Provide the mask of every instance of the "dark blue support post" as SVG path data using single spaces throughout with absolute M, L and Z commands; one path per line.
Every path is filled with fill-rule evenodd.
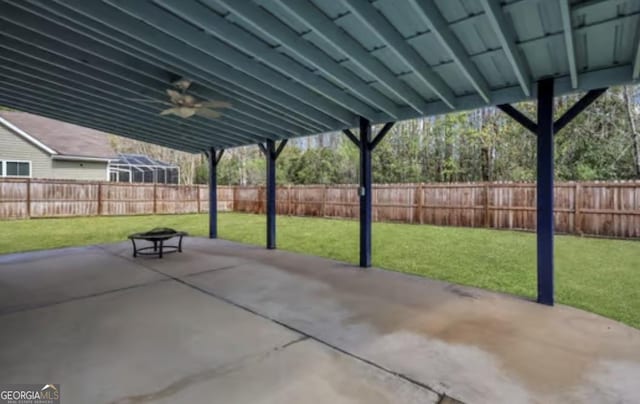
M 372 247 L 372 174 L 371 154 L 372 150 L 371 146 L 371 123 L 366 119 L 361 117 L 359 126 L 360 134 L 359 144 L 360 156 L 360 186 L 359 190 L 360 204 L 360 267 L 371 267 Z
M 260 149 L 265 156 L 266 160 L 266 195 L 267 231 L 267 249 L 276 249 L 276 162 L 278 157 L 283 150 L 287 143 L 287 139 L 281 141 L 277 148 L 274 140 L 267 139 L 265 144 L 259 143 L 258 145 Z
M 208 152 L 207 155 L 209 163 L 209 238 L 213 239 L 217 238 L 217 166 L 224 150 L 220 150 L 218 154 L 215 148 L 211 147 Z
M 591 90 L 580 99 L 557 120 L 553 122 L 553 108 L 554 86 L 553 79 L 546 79 L 538 82 L 537 98 L 537 123 L 533 122 L 525 115 L 509 104 L 498 105 L 497 107 L 529 130 L 537 135 L 537 257 L 538 303 L 549 305 L 554 305 L 554 159 L 554 134 L 562 129 L 590 105 L 606 92 L 606 88 Z
M 277 157 L 276 152 L 275 141 L 271 140 L 266 140 L 266 162 L 267 166 L 266 183 L 266 196 L 267 232 L 267 249 L 276 249 L 276 161 Z
M 539 81 L 537 95 L 538 99 L 537 114 L 537 202 L 537 258 L 538 302 L 543 304 L 554 305 L 554 179 L 554 139 L 553 102 L 554 85 L 553 78 Z
M 359 139 L 348 129 L 342 130 L 348 139 L 357 146 L 360 152 L 360 182 L 359 186 L 360 214 L 360 267 L 371 267 L 372 247 L 372 172 L 371 155 L 375 148 L 384 139 L 396 122 L 389 122 L 384 125 L 372 140 L 372 132 L 371 123 L 366 119 L 360 116 L 360 126 L 359 124 L 360 135 Z

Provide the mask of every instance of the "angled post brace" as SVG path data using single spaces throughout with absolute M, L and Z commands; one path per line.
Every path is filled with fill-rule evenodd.
M 599 98 L 603 94 L 606 92 L 607 88 L 602 88 L 589 91 L 560 117 L 554 123 L 554 133 L 559 132 L 585 109 Z
M 376 147 L 384 138 L 390 130 L 395 124 L 395 122 L 387 122 L 380 130 L 377 134 L 373 140 L 368 142 L 368 147 L 370 151 L 373 151 Z M 350 129 L 344 129 L 343 132 L 348 138 L 356 147 L 360 148 L 361 142 L 358 137 L 353 134 Z
M 554 134 L 559 132 L 585 109 L 599 98 L 603 94 L 606 92 L 607 88 L 601 88 L 589 91 L 560 117 L 553 124 L 554 130 Z M 538 129 L 538 125 L 516 108 L 509 104 L 496 105 L 501 110 L 531 132 L 537 135 Z
M 360 146 L 360 140 L 349 130 L 351 129 L 344 129 L 343 132 L 347 137 L 355 146 L 359 148 Z
M 508 115 L 513 119 L 531 132 L 533 133 L 537 133 L 537 124 L 513 106 L 509 104 L 502 104 L 497 106 L 498 108 Z

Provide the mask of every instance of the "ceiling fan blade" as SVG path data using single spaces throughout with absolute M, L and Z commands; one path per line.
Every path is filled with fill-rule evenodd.
M 177 114 L 177 108 L 169 108 L 164 110 L 163 110 L 158 114 L 162 115 L 166 115 Z
M 170 98 L 171 102 L 175 104 L 179 102 L 183 99 L 183 94 L 175 90 L 171 89 L 167 89 L 166 92 L 167 94 Z
M 203 108 L 199 108 L 195 110 L 196 114 L 207 118 L 216 119 L 221 117 L 222 115 L 223 114 L 219 112 L 211 109 Z
M 182 104 L 183 106 L 192 107 L 196 106 L 197 102 L 197 99 L 191 95 L 187 94 L 182 94 Z
M 204 101 L 197 104 L 197 106 L 205 108 L 230 108 L 232 107 L 231 103 L 224 101 L 215 100 L 212 100 L 208 101 Z
M 182 117 L 183 118 L 188 118 L 196 114 L 197 110 L 195 108 L 185 107 L 179 107 L 178 110 L 178 116 Z
M 196 113 L 196 109 L 192 108 L 184 107 L 172 107 L 174 108 L 169 108 L 164 110 L 160 112 L 160 115 L 175 115 L 184 118 L 188 118 L 192 116 Z

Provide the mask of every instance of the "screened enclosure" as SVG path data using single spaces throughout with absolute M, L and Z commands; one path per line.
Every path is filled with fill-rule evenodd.
M 134 154 L 119 154 L 117 160 L 113 160 L 109 165 L 109 179 L 113 182 L 144 183 L 179 184 L 180 170 L 178 166 L 156 160 L 144 155 Z

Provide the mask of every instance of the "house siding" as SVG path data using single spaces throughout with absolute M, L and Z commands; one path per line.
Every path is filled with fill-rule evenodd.
M 53 174 L 51 157 L 44 151 L 13 132 L 0 123 L 0 160 L 20 160 L 31 161 L 32 177 L 37 178 L 51 178 Z
M 67 179 L 86 180 L 103 181 L 107 180 L 107 163 L 105 162 L 68 161 L 62 160 L 53 160 L 53 174 L 52 178 L 59 179 Z

